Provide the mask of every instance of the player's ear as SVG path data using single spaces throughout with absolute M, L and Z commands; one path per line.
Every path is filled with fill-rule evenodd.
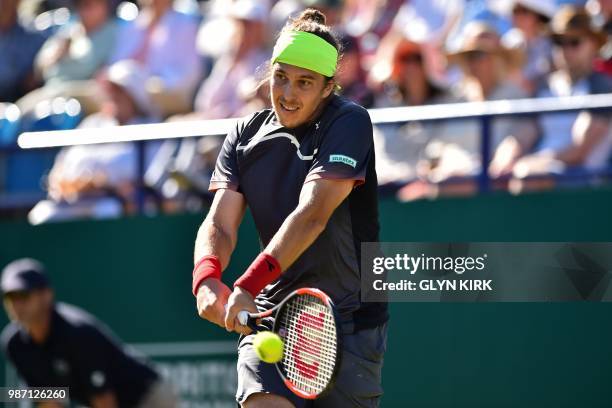
M 332 79 L 326 79 L 326 82 L 322 93 L 323 99 L 328 98 L 335 88 L 336 84 L 334 80 Z

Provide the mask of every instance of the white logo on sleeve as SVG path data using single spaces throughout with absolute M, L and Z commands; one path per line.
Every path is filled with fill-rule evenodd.
M 356 167 L 357 163 L 358 162 L 354 159 L 345 155 L 339 154 L 334 154 L 330 155 L 329 160 L 330 163 L 337 162 L 346 164 L 354 168 Z
M 93 386 L 98 388 L 103 386 L 106 382 L 106 378 L 103 372 L 97 370 L 92 372 L 90 379 Z

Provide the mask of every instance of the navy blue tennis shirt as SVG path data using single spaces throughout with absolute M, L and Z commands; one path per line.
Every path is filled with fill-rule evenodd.
M 84 405 L 89 405 L 92 397 L 106 391 L 113 391 L 120 407 L 135 407 L 159 376 L 157 373 L 145 363 L 127 353 L 106 327 L 86 312 L 68 304 L 59 303 L 54 306 L 49 335 L 43 344 L 37 344 L 19 324 L 12 322 L 2 331 L 1 340 L 3 350 L 24 381 L 31 387 L 69 387 L 70 399 Z
M 285 128 L 279 123 L 273 110 L 268 109 L 257 112 L 239 121 L 226 138 L 210 183 L 210 191 L 225 188 L 242 193 L 254 219 L 261 243 L 265 247 L 298 204 L 300 192 L 304 183 L 316 179 L 331 179 L 354 180 L 355 186 L 349 195 L 332 214 L 325 229 L 309 248 L 274 282 L 268 285 L 255 299 L 259 309 L 268 309 L 277 304 L 293 290 L 302 287 L 316 287 L 326 292 L 335 303 L 343 322 L 354 323 L 355 329 L 375 327 L 388 320 L 387 303 L 362 303 L 360 297 L 360 270 L 361 242 L 379 242 L 378 202 L 372 124 L 366 109 L 338 95 L 333 95 L 318 118 L 310 123 L 294 129 Z

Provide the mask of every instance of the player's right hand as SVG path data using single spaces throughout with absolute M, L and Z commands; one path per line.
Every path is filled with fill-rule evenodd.
M 225 329 L 225 307 L 232 292 L 229 287 L 219 280 L 215 278 L 208 278 L 203 281 L 200 286 L 197 293 L 197 309 L 200 317 L 213 323 Z

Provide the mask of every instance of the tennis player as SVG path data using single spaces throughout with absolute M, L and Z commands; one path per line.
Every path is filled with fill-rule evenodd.
M 210 183 L 210 190 L 216 192 L 212 206 L 198 233 L 195 245 L 193 287 L 200 316 L 228 330 L 243 334 L 239 342 L 237 402 L 245 407 L 377 407 L 382 394 L 381 375 L 388 317 L 386 304 L 360 302 L 360 243 L 379 240 L 378 203 L 371 120 L 366 110 L 336 94 L 335 75 L 339 57 L 339 42 L 325 23 L 325 16 L 316 10 L 308 9 L 284 27 L 276 43 L 271 60 L 269 81 L 272 109 L 262 110 L 241 120 L 226 138 Z M 301 287 L 316 287 L 327 293 L 336 304 L 340 317 L 342 337 L 342 361 L 336 383 L 329 394 L 310 402 L 299 398 L 285 387 L 273 365 L 260 362 L 252 347 L 252 336 L 248 328 L 240 325 L 236 317 L 240 310 L 256 312 L 273 307 L 292 291 Z M 220 279 L 237 241 L 237 232 L 247 206 L 251 211 L 264 249 L 230 290 Z

